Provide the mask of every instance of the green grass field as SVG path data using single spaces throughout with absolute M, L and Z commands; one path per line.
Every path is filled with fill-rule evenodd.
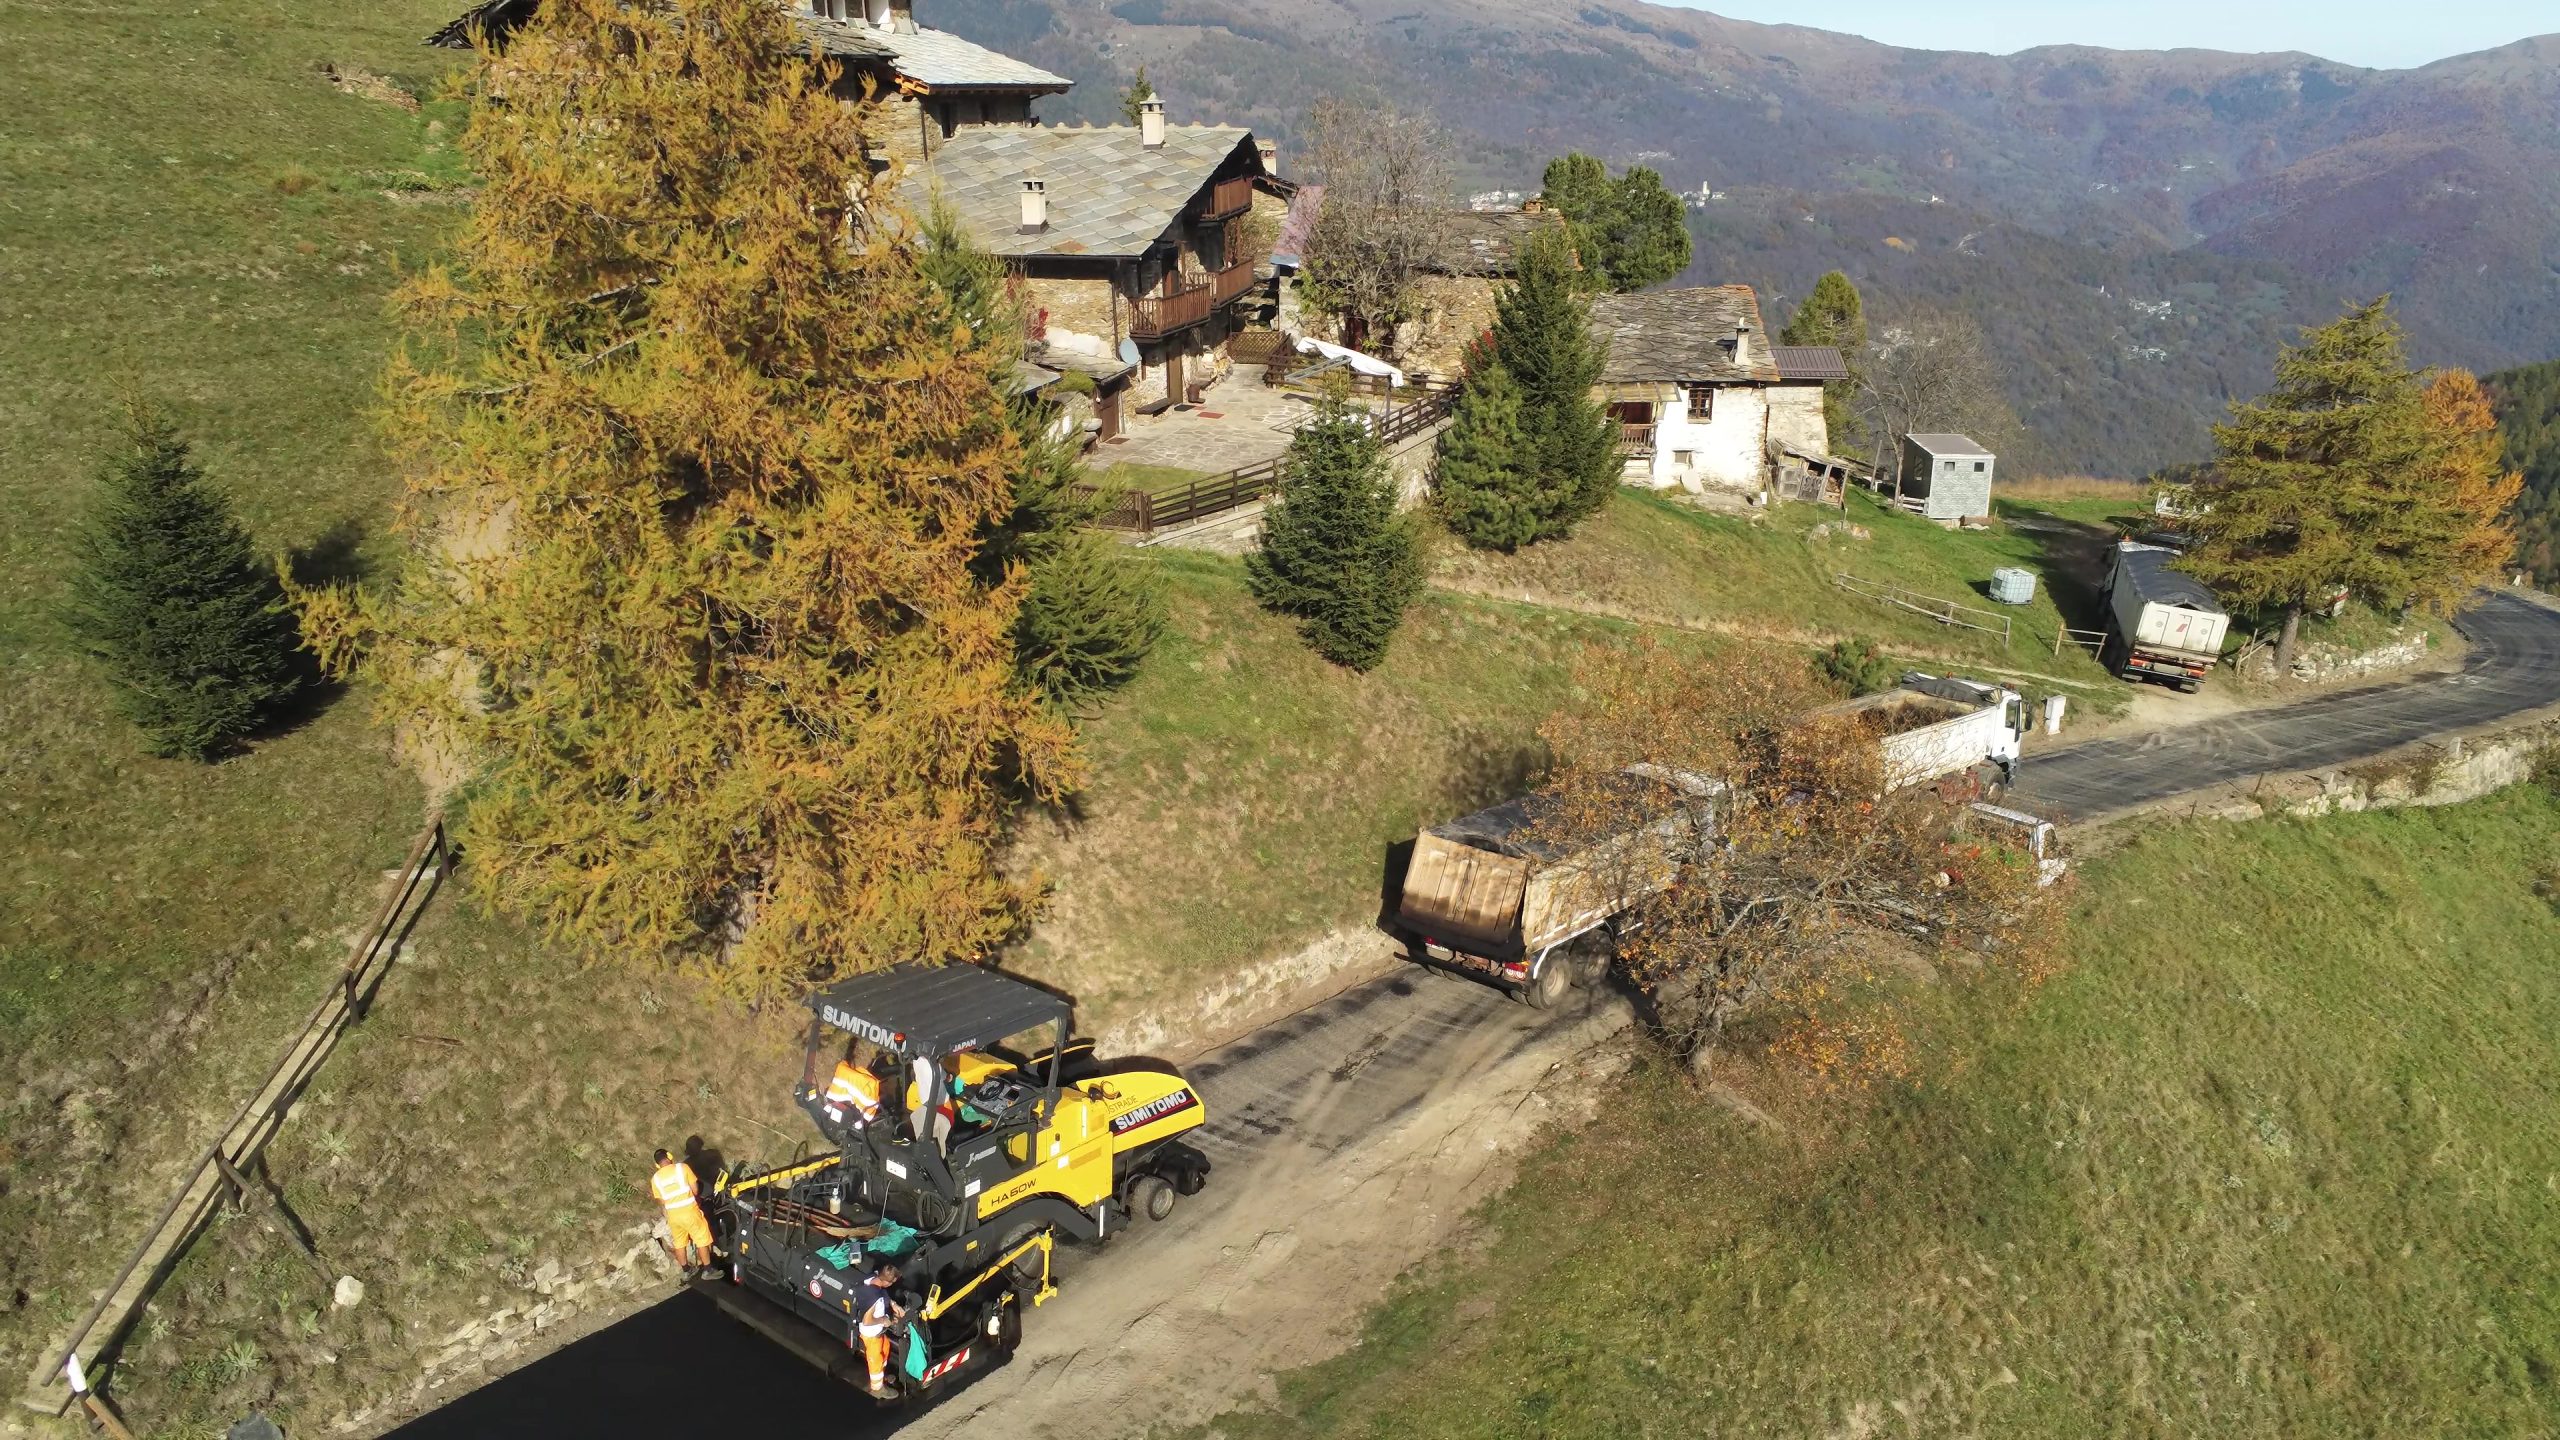
M 1252 603 L 1238 561 L 1190 552 L 1152 551 L 1171 599 L 1169 632 L 1134 683 L 1085 726 L 1096 781 L 1071 818 L 1035 819 L 1017 857 L 1055 885 L 1022 964 L 1076 990 L 1090 1013 L 1108 1018 L 1176 980 L 1194 980 L 1290 950 L 1331 928 L 1375 915 L 1387 848 L 1427 824 L 1513 794 L 1542 769 L 1534 728 L 1562 696 L 1572 665 L 1590 643 L 1628 636 L 1635 627 L 1561 611 L 1432 593 L 1411 611 L 1382 666 L 1363 677 L 1323 663 L 1299 642 L 1291 625 Z
M 2113 701 L 2120 689 L 2083 650 L 2053 646 L 2058 627 L 2097 624 L 2085 571 L 2108 532 L 2078 515 L 2048 516 L 2041 506 L 2003 505 L 1999 527 L 1955 532 L 1890 510 L 1865 492 L 1851 492 L 1845 512 L 1793 503 L 1749 519 L 1709 512 L 1644 491 L 1623 491 L 1572 538 L 1507 555 L 1465 550 L 1453 540 L 1440 545 L 1435 577 L 1445 585 L 1697 626 L 1817 644 L 1844 635 L 1864 635 L 1910 655 L 2055 678 L 2084 703 Z M 1953 626 L 1851 593 L 1834 583 L 1837 574 L 1890 584 L 1982 613 L 1967 619 L 2013 623 L 2011 639 Z M 1982 591 L 1995 567 L 2024 566 L 2047 576 L 2029 606 L 1999 606 Z
M 2544 1435 L 2560 1414 L 2559 1131 L 2546 1102 L 2560 1084 L 2560 900 L 2534 890 L 2560 848 L 2560 796 L 2530 786 L 2456 809 L 2159 830 L 2087 868 L 2072 971 L 2024 998 L 1932 990 L 1918 1000 L 1937 1056 L 1929 1080 L 1855 1101 L 1818 1099 L 1745 1062 L 1729 1066 L 1787 1129 L 1779 1135 L 1735 1121 L 1658 1064 L 1639 1067 L 1588 1127 L 1545 1144 L 1476 1217 L 1481 1243 L 1410 1276 L 1341 1358 L 1282 1379 L 1276 1405 L 1220 1421 L 1228 1440 L 1343 1437 L 1960 1435 L 2113 1436 Z

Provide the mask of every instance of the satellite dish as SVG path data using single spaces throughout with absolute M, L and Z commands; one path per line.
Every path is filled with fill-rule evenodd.
M 1141 361 L 1141 353 L 1133 339 L 1124 338 L 1120 343 L 1118 349 L 1118 358 L 1123 362 L 1130 365 L 1138 365 Z

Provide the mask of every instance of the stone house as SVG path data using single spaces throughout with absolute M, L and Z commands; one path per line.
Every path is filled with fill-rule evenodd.
M 1824 347 L 1779 347 L 1768 344 L 1754 292 L 1746 285 L 1724 285 L 1598 296 L 1591 303 L 1591 328 L 1610 348 L 1597 392 L 1622 426 L 1628 481 L 1657 488 L 1750 497 L 1767 490 L 1780 452 L 1827 456 L 1830 443 L 1822 405 L 1823 381 L 1846 375 L 1840 353 Z
M 1235 127 L 1167 124 L 1159 101 L 1150 103 L 1137 127 L 965 127 L 940 142 L 929 165 L 905 181 L 911 205 L 950 204 L 978 244 L 1009 261 L 1027 289 L 1034 339 L 1051 357 L 1068 353 L 1119 364 L 1125 373 L 1102 388 L 1098 410 L 1104 436 L 1116 433 L 1128 406 L 1144 410 L 1175 401 L 1222 376 L 1231 365 L 1227 343 L 1262 290 L 1247 218 L 1265 179 L 1264 152 L 1249 131 Z
M 929 162 L 944 142 L 968 128 L 1032 126 L 1034 99 L 1070 90 L 1070 80 L 915 21 L 911 0 L 790 0 L 790 16 L 820 52 L 841 65 L 835 91 L 850 104 L 872 97 L 878 104 L 876 132 L 866 137 L 872 163 L 914 166 Z M 485 0 L 429 36 L 428 45 L 467 49 L 475 32 L 502 48 L 534 15 L 539 0 Z
M 1309 184 L 1295 187 L 1272 259 L 1283 278 L 1278 322 L 1294 333 L 1364 349 L 1380 349 L 1417 377 L 1454 378 L 1462 372 L 1465 348 L 1492 327 L 1499 287 L 1516 276 L 1520 252 L 1541 228 L 1562 229 L 1562 216 L 1537 209 L 1498 211 L 1455 210 L 1446 216 L 1439 245 L 1415 282 L 1413 315 L 1398 325 L 1390 343 L 1379 345 L 1377 337 L 1355 333 L 1337 316 L 1308 311 L 1287 281 L 1302 268 L 1322 205 L 1324 186 Z
M 1275 193 L 1274 150 L 1239 127 L 1168 125 L 1161 101 L 1150 102 L 1136 126 L 1053 128 L 1037 124 L 1033 102 L 1072 88 L 1067 79 L 916 22 L 911 0 L 788 0 L 792 19 L 820 51 L 843 66 L 835 90 L 849 103 L 873 99 L 877 121 L 865 137 L 868 160 L 899 173 L 904 199 L 919 215 L 938 198 L 952 206 L 975 241 L 1008 261 L 1027 289 L 1032 315 L 1031 376 L 1076 373 L 1094 381 L 1102 435 L 1116 434 L 1127 410 L 1172 403 L 1225 373 L 1239 310 L 1263 292 L 1248 217 L 1261 210 L 1275 229 L 1285 201 Z M 477 32 L 502 45 L 533 16 L 538 0 L 486 0 L 429 37 L 429 44 L 466 48 Z

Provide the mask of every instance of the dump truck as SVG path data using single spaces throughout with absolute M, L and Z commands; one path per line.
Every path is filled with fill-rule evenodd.
M 698 1282 L 724 1310 L 830 1373 L 866 1381 L 856 1330 L 857 1288 L 884 1263 L 896 1262 L 906 1318 L 891 1338 L 897 1394 L 910 1399 L 1002 1357 L 1020 1341 L 1024 1312 L 1055 1294 L 1051 1260 L 1058 1240 L 1097 1244 L 1142 1217 L 1159 1221 L 1206 1184 L 1210 1160 L 1182 1138 L 1207 1120 L 1200 1092 L 1174 1067 L 1150 1060 L 1098 1061 L 1091 1041 L 1070 1038 L 1072 1006 L 1049 992 L 974 964 L 904 965 L 847 980 L 811 995 L 803 1071 L 794 1096 L 820 1120 L 831 1153 L 722 1175 L 710 1189 L 723 1276 Z M 822 1103 L 839 1064 L 867 1068 L 882 1080 L 877 1115 L 837 1119 Z
M 2105 590 L 2109 608 L 2101 664 L 2128 682 L 2149 679 L 2171 684 L 2188 693 L 2196 692 L 2219 657 L 2227 633 L 2228 615 L 2218 598 L 2202 582 L 2168 567 L 2180 552 L 2169 545 L 2124 540 L 2112 552 Z
M 1639 803 L 1628 807 L 1630 825 L 1586 843 L 1569 842 L 1558 834 L 1559 799 L 1551 791 L 1534 792 L 1424 830 L 1416 839 L 1388 928 L 1416 962 L 1487 980 L 1540 1009 L 1556 1005 L 1577 977 L 1565 949 L 1588 935 L 1614 932 L 1635 905 L 1673 883 L 1684 857 L 1711 834 L 1726 788 L 1720 780 L 1641 763 L 1620 773 L 1619 780 Z
M 1907 671 L 1893 689 L 1827 706 L 1815 714 L 1857 716 L 1877 727 L 1888 790 L 1932 781 L 1973 794 L 1993 783 L 2005 783 L 2014 773 L 2029 720 L 2022 695 L 2006 686 Z

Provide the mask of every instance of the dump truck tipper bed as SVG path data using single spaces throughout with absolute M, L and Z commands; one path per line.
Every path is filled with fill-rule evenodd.
M 1623 773 L 1631 793 L 1656 795 L 1660 803 L 1637 808 L 1644 822 L 1571 848 L 1557 836 L 1557 799 L 1537 791 L 1430 828 L 1418 836 L 1389 928 L 1418 960 L 1475 974 L 1544 1007 L 1559 998 L 1570 979 L 1563 965 L 1550 963 L 1553 951 L 1614 921 L 1675 878 L 1682 855 L 1711 821 L 1725 788 L 1715 780 L 1642 764 Z
M 2023 697 L 2007 687 L 1908 671 L 1894 689 L 1828 706 L 1815 713 L 1860 716 L 1873 722 L 1879 730 L 1887 789 L 1896 789 L 1966 773 L 1988 763 L 2005 774 L 2016 765 L 2026 724 Z

